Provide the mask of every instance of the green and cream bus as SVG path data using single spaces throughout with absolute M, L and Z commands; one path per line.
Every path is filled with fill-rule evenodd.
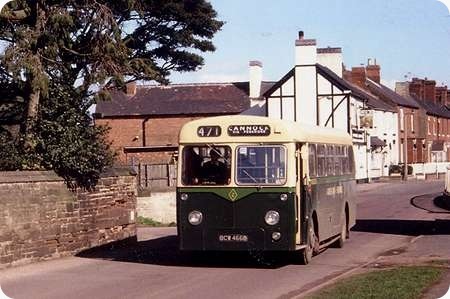
M 181 130 L 179 140 L 179 161 L 177 187 L 177 221 L 180 249 L 192 251 L 241 251 L 250 250 L 273 251 L 296 251 L 301 261 L 306 263 L 323 248 L 331 244 L 342 247 L 351 227 L 355 224 L 355 187 L 352 142 L 350 135 L 343 131 L 304 125 L 297 123 L 255 116 L 224 116 L 200 119 L 185 124 Z

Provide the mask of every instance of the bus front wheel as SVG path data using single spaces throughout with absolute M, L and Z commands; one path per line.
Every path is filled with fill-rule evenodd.
M 307 243 L 305 248 L 301 250 L 301 263 L 305 265 L 309 263 L 314 255 L 317 254 L 318 250 L 319 243 L 318 242 L 318 238 L 315 232 L 314 222 L 310 220 L 308 223 L 307 238 Z

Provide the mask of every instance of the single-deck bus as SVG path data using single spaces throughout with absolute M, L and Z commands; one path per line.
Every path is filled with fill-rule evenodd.
M 255 116 L 224 116 L 206 118 L 189 122 L 181 130 L 179 140 L 179 161 L 177 187 L 177 223 L 180 250 L 199 251 L 217 250 L 232 251 L 257 250 L 268 251 L 295 251 L 301 262 L 306 264 L 323 248 L 333 243 L 341 248 L 355 222 L 354 165 L 351 136 L 344 131 L 303 125 L 297 123 Z

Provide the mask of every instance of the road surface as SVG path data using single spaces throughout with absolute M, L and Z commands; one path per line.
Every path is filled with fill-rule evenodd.
M 357 224 L 343 249 L 328 248 L 306 266 L 290 264 L 288 259 L 278 258 L 274 260 L 254 254 L 212 254 L 198 258 L 178 252 L 177 247 L 176 230 L 172 228 L 139 228 L 139 244 L 91 251 L 78 256 L 13 268 L 0 271 L 0 284 L 5 294 L 14 299 L 25 298 L 178 298 L 289 298 L 301 295 L 306 291 L 364 264 L 373 261 L 379 256 L 402 255 L 410 251 L 410 255 L 450 258 L 450 214 L 434 214 L 411 206 L 410 199 L 417 195 L 440 192 L 443 187 L 443 181 L 410 181 L 391 183 L 377 183 L 358 185 Z

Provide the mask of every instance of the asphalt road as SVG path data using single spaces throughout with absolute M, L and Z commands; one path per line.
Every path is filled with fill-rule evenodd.
M 291 264 L 289 259 L 282 257 L 263 257 L 255 253 L 237 254 L 211 254 L 198 257 L 177 252 L 176 230 L 172 228 L 139 228 L 139 244 L 118 246 L 89 251 L 78 256 L 8 269 L 0 271 L 0 284 L 5 294 L 12 298 L 195 298 L 288 298 L 295 297 L 350 270 L 375 260 L 377 257 L 395 255 L 409 250 L 418 256 L 447 257 L 450 251 L 450 214 L 433 214 L 410 205 L 411 198 L 418 195 L 440 192 L 443 188 L 443 181 L 412 181 L 405 183 L 375 183 L 358 186 L 357 224 L 343 250 L 329 248 L 316 257 L 306 266 Z

